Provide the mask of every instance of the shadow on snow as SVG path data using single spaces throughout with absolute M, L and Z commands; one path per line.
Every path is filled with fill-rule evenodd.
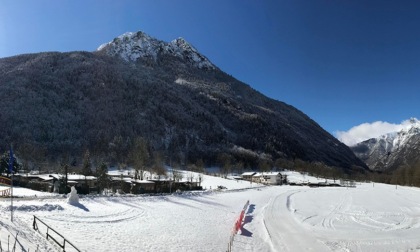
M 79 203 L 70 203 L 68 204 L 79 208 L 87 212 L 89 212 L 89 209 L 84 206 L 83 204 Z

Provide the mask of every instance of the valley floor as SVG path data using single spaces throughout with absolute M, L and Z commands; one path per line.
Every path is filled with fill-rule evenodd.
M 36 251 L 37 247 L 42 251 L 60 251 L 32 228 L 33 216 L 36 216 L 62 234 L 82 251 L 226 251 L 234 223 L 247 200 L 251 203 L 246 211 L 243 226 L 234 239 L 232 251 L 413 251 L 420 250 L 420 189 L 368 183 L 358 184 L 356 188 L 315 188 L 292 186 L 258 186 L 244 182 L 239 182 L 213 178 L 206 176 L 203 183 L 207 180 L 207 188 L 223 185 L 233 190 L 223 191 L 211 191 L 160 196 L 97 196 L 81 197 L 79 204 L 69 205 L 65 197 L 49 194 L 40 194 L 35 197 L 32 192 L 21 193 L 22 198 L 15 199 L 14 223 L 10 222 L 10 199 L 0 199 L 0 238 L 2 249 L 6 250 L 7 239 L 14 241 L 14 235 L 18 232 L 18 251 Z

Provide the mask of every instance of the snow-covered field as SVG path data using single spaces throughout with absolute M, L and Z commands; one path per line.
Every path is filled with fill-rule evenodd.
M 251 202 L 246 212 L 243 227 L 235 237 L 232 251 L 420 251 L 420 189 L 368 183 L 358 184 L 356 188 L 343 188 L 335 187 L 313 188 L 298 186 L 263 186 L 252 183 L 205 176 L 202 184 L 210 191 L 156 196 L 141 196 L 125 195 L 80 197 L 79 204 L 68 204 L 66 197 L 23 189 L 15 188 L 15 194 L 23 197 L 14 200 L 14 222 L 10 222 L 10 199 L 0 199 L 0 238 L 2 249 L 7 251 L 7 242 L 12 245 L 17 231 L 18 235 L 17 251 L 48 251 L 61 251 L 32 229 L 32 224 L 34 215 L 62 234 L 82 251 L 226 251 L 234 223 L 247 200 Z M 316 179 L 294 173 L 292 177 L 303 181 Z M 229 189 L 220 191 L 212 190 L 221 184 Z M 66 251 L 72 250 L 66 246 Z

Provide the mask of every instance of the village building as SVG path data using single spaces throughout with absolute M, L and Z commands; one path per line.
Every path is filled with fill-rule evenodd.
M 134 194 L 153 193 L 155 192 L 155 182 L 146 180 L 133 180 L 131 181 L 132 185 L 131 188 L 131 192 Z
M 244 180 L 251 181 L 253 176 L 257 173 L 255 172 L 245 172 L 241 174 L 242 179 Z
M 79 194 L 86 194 L 98 191 L 97 190 L 97 186 L 96 177 L 92 176 L 87 176 L 76 174 L 68 174 L 66 180 L 66 176 L 61 174 L 18 174 L 20 173 L 14 175 L 13 181 L 14 185 L 23 187 L 28 188 L 33 190 L 50 192 L 61 193 L 66 193 L 70 192 L 70 186 L 75 186 Z
M 243 172 L 245 173 L 241 174 L 242 179 L 256 183 L 260 183 L 270 185 L 279 185 L 287 183 L 287 180 L 286 175 L 282 175 L 281 172 L 262 172 L 264 173 L 258 172 Z
M 97 178 L 94 176 L 88 176 L 77 174 L 68 174 L 67 177 L 65 175 L 59 174 L 51 174 L 48 176 L 53 178 L 53 187 L 52 191 L 54 192 L 58 192 L 62 193 L 63 189 L 59 189 L 57 188 L 63 187 L 62 183 L 68 188 L 64 190 L 67 190 L 73 186 L 74 186 L 78 193 L 81 194 L 86 194 L 93 193 L 97 192 Z
M 147 194 L 160 193 L 170 193 L 178 191 L 202 190 L 200 178 L 196 179 L 176 181 L 165 176 L 154 176 L 151 174 L 145 174 L 145 179 L 141 180 L 133 178 L 134 173 L 130 173 L 129 171 L 118 171 L 117 173 L 113 172 L 108 172 L 107 174 L 109 181 L 107 189 L 115 193 Z M 14 177 L 14 185 L 29 188 L 34 190 L 58 193 L 69 193 L 72 186 L 74 186 L 78 193 L 81 194 L 98 193 L 98 182 L 96 176 L 86 176 L 78 174 L 67 174 L 67 176 L 62 174 L 21 174 L 17 173 Z
M 264 184 L 273 185 L 281 185 L 285 179 L 283 175 L 279 172 L 265 172 L 261 174 L 260 178 L 260 182 Z
M 262 173 L 258 173 L 260 172 L 256 173 L 252 176 L 251 181 L 255 183 L 261 183 L 261 179 Z
M 52 192 L 53 182 L 54 179 L 47 174 L 15 174 L 13 177 L 13 185 L 28 188 L 34 190 L 41 191 Z
M 129 177 L 125 177 L 121 175 L 122 176 L 110 176 L 110 187 L 114 193 L 131 193 L 131 188 L 132 190 L 133 185 L 132 181 L 133 179 Z

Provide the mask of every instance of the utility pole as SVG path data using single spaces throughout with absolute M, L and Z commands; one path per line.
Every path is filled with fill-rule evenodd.
M 13 222 L 13 162 L 14 162 L 12 146 L 10 146 L 10 150 L 9 167 L 9 173 L 11 173 L 11 184 L 10 182 L 11 188 L 11 222 Z

